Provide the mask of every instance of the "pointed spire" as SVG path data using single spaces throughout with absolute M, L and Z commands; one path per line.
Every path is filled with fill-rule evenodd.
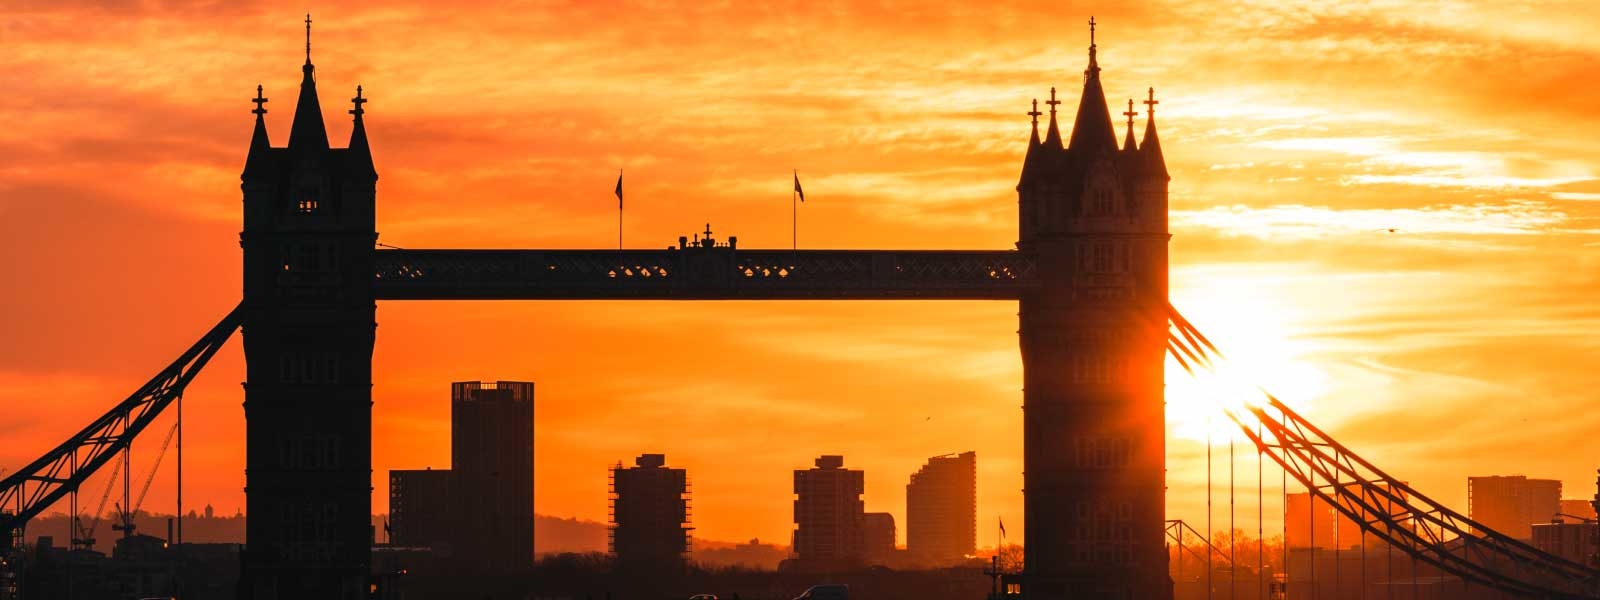
M 1152 174 L 1163 176 L 1168 175 L 1158 137 L 1154 112 L 1155 105 L 1160 104 L 1154 97 L 1153 86 L 1149 91 L 1148 99 L 1144 103 L 1147 107 L 1147 125 L 1141 145 L 1142 150 L 1141 154 L 1147 157 L 1147 166 Z
M 1050 118 L 1048 126 L 1047 134 L 1044 144 L 1052 148 L 1061 149 L 1063 145 L 1056 114 L 1057 112 L 1056 106 L 1062 103 L 1056 97 L 1056 88 L 1052 87 L 1050 90 L 1050 99 L 1046 103 L 1049 107 L 1049 114 Z
M 1032 131 L 1030 145 L 1030 152 L 1032 147 L 1040 144 L 1038 124 L 1038 117 L 1042 114 L 1038 109 L 1038 101 L 1036 98 L 1032 100 L 1032 110 L 1026 114 L 1031 117 Z
M 1128 110 L 1122 114 L 1127 117 L 1127 127 L 1125 139 L 1123 146 L 1123 151 L 1132 151 L 1137 150 L 1133 130 L 1134 117 L 1138 114 L 1133 108 L 1133 101 L 1130 97 L 1128 100 Z
M 310 15 L 307 14 L 306 22 L 307 32 L 307 60 L 303 67 L 303 77 L 299 96 L 289 138 L 288 146 L 292 149 L 303 150 L 327 150 L 329 145 L 315 86 L 314 67 L 310 60 Z
M 1068 149 L 1090 152 L 1101 151 L 1116 151 L 1116 143 L 1114 130 L 1099 78 L 1100 69 L 1097 62 L 1097 50 L 1094 40 L 1095 21 L 1092 17 L 1089 22 L 1091 37 L 1091 43 L 1089 47 L 1089 64 L 1085 72 L 1085 81 Z
M 243 176 L 249 176 L 265 168 L 271 149 L 270 142 L 264 120 L 264 116 L 268 111 L 263 107 L 268 100 L 263 94 L 263 87 L 258 85 L 256 97 L 251 100 L 256 106 L 251 112 L 256 116 L 252 137 Z
M 1032 103 L 1032 110 L 1026 114 L 1032 118 L 1032 132 L 1024 160 L 1019 187 L 1029 185 L 1036 176 L 1038 166 L 1041 144 L 1038 125 L 1038 117 L 1042 114 L 1038 109 L 1038 100 L 1034 99 Z
M 353 107 L 348 113 L 353 115 L 353 126 L 350 141 L 348 147 L 349 165 L 351 174 L 369 175 L 376 179 L 376 174 L 371 155 L 364 126 L 363 115 L 365 111 L 362 105 L 369 101 L 363 97 L 362 87 L 358 84 L 356 96 L 351 100 Z

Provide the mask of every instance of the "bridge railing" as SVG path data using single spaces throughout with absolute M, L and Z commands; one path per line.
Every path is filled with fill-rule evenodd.
M 635 298 L 688 299 L 863 299 L 886 298 L 1014 299 L 1037 284 L 1033 256 L 1019 251 L 825 251 L 745 250 L 719 246 L 642 250 L 380 250 L 376 252 L 375 291 L 379 299 L 612 299 Z

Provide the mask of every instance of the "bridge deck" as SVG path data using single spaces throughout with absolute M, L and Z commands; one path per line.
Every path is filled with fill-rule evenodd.
M 816 250 L 743 250 L 725 246 L 691 247 L 654 250 L 377 250 L 375 292 L 378 299 L 399 300 L 478 299 L 664 299 L 687 300 L 787 299 L 959 299 L 1014 300 L 1037 284 L 1033 256 L 1016 250 L 982 251 Z

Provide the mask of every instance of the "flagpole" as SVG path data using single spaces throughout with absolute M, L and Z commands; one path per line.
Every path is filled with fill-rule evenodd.
M 798 183 L 796 183 L 791 195 L 792 215 L 792 251 L 797 254 L 797 207 Z M 797 168 L 794 172 L 794 181 L 798 182 L 797 177 Z
M 619 252 L 623 251 L 623 212 L 624 206 L 622 192 L 621 190 L 623 170 L 619 168 L 619 177 L 617 187 L 617 195 L 619 199 L 618 243 Z

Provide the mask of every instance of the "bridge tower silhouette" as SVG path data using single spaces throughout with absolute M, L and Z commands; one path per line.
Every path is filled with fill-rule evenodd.
M 1163 378 L 1167 311 L 1167 176 L 1152 120 L 1148 122 L 1142 150 L 1134 145 L 1131 116 L 1126 147 L 1119 148 L 1100 81 L 1091 23 L 1089 62 L 1069 143 L 1063 144 L 1052 87 L 1047 135 L 1040 140 L 1036 113 L 1019 184 L 1019 239 L 1016 250 L 938 251 L 860 250 L 749 250 L 711 238 L 662 250 L 376 250 L 375 189 L 378 178 L 365 135 L 361 89 L 353 100 L 354 128 L 348 148 L 330 148 L 319 105 L 309 47 L 288 144 L 276 149 L 268 141 L 259 87 L 255 129 L 241 180 L 244 200 L 242 330 L 246 352 L 247 500 L 249 519 L 241 585 L 243 598 L 358 596 L 364 595 L 370 559 L 371 367 L 377 300 L 436 299 L 966 299 L 1019 301 L 1024 378 L 1026 586 L 1029 597 L 1171 598 L 1165 538 Z
M 375 331 L 373 273 L 376 174 L 366 139 L 360 88 L 353 102 L 354 125 L 348 148 L 331 149 L 319 103 L 310 52 L 308 15 L 306 63 L 288 142 L 284 148 L 271 147 L 265 125 L 265 100 L 258 85 L 255 126 L 242 177 L 244 224 L 240 239 L 244 261 L 242 327 L 247 372 L 244 407 L 246 422 L 246 536 L 240 594 L 244 598 L 366 597 L 371 539 L 371 360 Z
M 1048 131 L 1041 142 L 1036 119 L 1019 182 L 1019 250 L 1035 257 L 1039 286 L 1020 296 L 1020 337 L 1024 378 L 1025 588 L 1030 598 L 1171 598 L 1163 531 L 1165 494 L 1164 372 L 1168 295 L 1168 177 L 1152 117 L 1147 119 L 1142 149 L 1134 142 L 1133 115 L 1129 113 L 1125 145 L 1119 149 L 1102 86 L 1091 18 L 1087 68 L 1071 134 L 1064 147 L 1057 119 L 1055 88 L 1050 90 Z

